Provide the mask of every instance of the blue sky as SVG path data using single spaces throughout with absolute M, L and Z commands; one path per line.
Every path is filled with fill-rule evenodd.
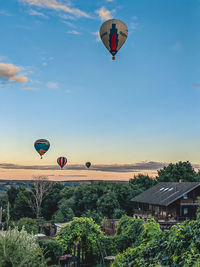
M 81 164 L 88 160 L 98 164 L 129 163 L 145 161 L 172 162 L 183 160 L 200 163 L 200 125 L 199 121 L 200 109 L 200 19 L 200 0 L 125 0 L 96 0 L 74 0 L 68 1 L 60 0 L 0 0 L 0 36 L 0 109 L 1 137 L 0 161 L 16 164 L 54 164 L 58 156 L 66 155 L 72 164 Z M 109 18 L 115 18 L 123 20 L 129 28 L 129 37 L 113 62 L 110 55 L 98 38 L 97 33 L 102 23 Z M 33 142 L 39 138 L 47 138 L 52 146 L 42 163 L 33 148 Z M 4 71 L 7 64 L 12 64 L 14 74 L 10 76 Z

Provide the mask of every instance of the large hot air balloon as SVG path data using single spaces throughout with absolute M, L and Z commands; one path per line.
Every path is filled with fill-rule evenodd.
M 34 146 L 37 152 L 40 154 L 42 160 L 42 157 L 48 150 L 50 146 L 50 142 L 48 140 L 44 139 L 40 139 L 36 141 L 35 140 Z
M 100 37 L 105 46 L 112 55 L 113 56 L 112 59 L 115 60 L 115 56 L 126 40 L 128 36 L 128 29 L 125 23 L 120 20 L 112 19 L 103 23 L 100 29 Z
M 61 169 L 65 166 L 67 162 L 67 158 L 65 157 L 59 157 L 57 160 L 58 165 L 62 168 Z
M 86 162 L 85 165 L 88 169 L 90 168 L 91 164 L 91 162 Z

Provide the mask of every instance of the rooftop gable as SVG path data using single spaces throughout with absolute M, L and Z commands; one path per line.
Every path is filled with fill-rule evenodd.
M 185 194 L 200 186 L 200 182 L 161 182 L 150 188 L 132 199 L 131 201 L 136 202 L 142 203 L 146 203 L 163 206 L 167 206 L 174 202 L 180 198 Z

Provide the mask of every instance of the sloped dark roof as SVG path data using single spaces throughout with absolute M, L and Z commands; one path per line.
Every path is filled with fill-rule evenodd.
M 167 206 L 183 196 L 184 194 L 188 193 L 199 186 L 200 186 L 200 183 L 198 182 L 162 182 L 157 184 L 149 189 L 143 192 L 131 200 L 131 201 L 136 202 L 153 204 L 163 206 Z

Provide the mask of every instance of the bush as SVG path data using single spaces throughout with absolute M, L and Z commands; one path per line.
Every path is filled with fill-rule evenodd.
M 121 254 L 118 254 L 112 267 L 119 266 L 128 266 L 132 262 L 134 262 L 134 266 L 137 267 L 143 266 L 146 267 L 159 265 L 164 266 L 179 267 L 183 267 L 198 266 L 197 262 L 199 261 L 200 249 L 200 221 L 194 221 L 186 222 L 173 226 L 170 230 L 166 232 L 162 232 L 159 227 L 160 226 L 151 219 L 149 222 L 144 224 L 144 231 L 140 235 L 140 244 L 133 248 L 129 248 Z
M 28 233 L 32 234 L 30 233 L 37 234 L 38 232 L 38 228 L 36 220 L 31 218 L 21 218 L 21 219 L 14 223 L 14 225 L 18 227 L 19 230 L 22 230 L 23 226 L 25 231 L 26 230 Z
M 100 229 L 100 228 L 91 218 L 75 217 L 69 224 L 59 230 L 57 237 L 58 242 L 61 244 L 63 251 L 65 251 L 72 254 L 72 250 L 75 243 L 80 242 L 83 248 L 86 255 L 86 259 L 91 261 L 96 260 L 100 253 L 99 248 L 99 243 L 103 237 L 103 233 Z
M 136 242 L 139 242 L 139 238 L 140 234 L 144 228 L 143 225 L 143 220 L 139 219 L 135 219 L 126 215 L 125 215 L 123 216 L 122 216 L 117 227 L 115 237 L 115 241 L 117 244 L 118 250 L 121 252 L 128 248 L 129 247 L 133 246 Z
M 48 263 L 48 265 L 57 264 L 59 259 L 59 256 L 62 255 L 62 248 L 60 244 L 57 241 L 53 240 L 40 240 L 39 243 L 40 247 L 42 248 L 44 252 L 45 258 L 49 258 L 51 260 Z
M 33 235 L 29 234 L 23 229 L 20 231 L 16 228 L 13 229 L 9 229 L 8 231 L 0 233 L 0 266 L 3 267 L 15 266 L 18 267 L 25 267 L 29 266 L 34 267 L 46 267 L 47 265 L 47 261 L 45 260 L 41 250 L 38 243 Z

